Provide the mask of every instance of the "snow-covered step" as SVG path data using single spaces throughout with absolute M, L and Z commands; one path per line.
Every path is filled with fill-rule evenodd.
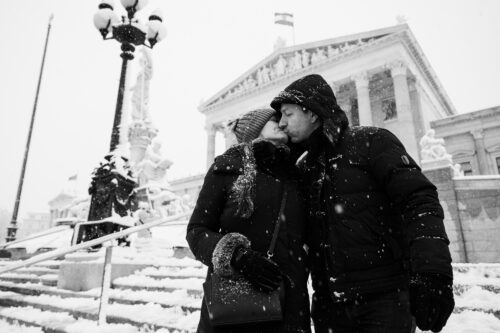
M 199 311 L 186 311 L 179 307 L 165 308 L 153 303 L 128 305 L 122 304 L 112 303 L 108 305 L 108 323 L 129 324 L 138 327 L 147 326 L 155 331 L 160 329 L 177 330 L 184 332 L 191 331 L 196 327 L 189 321 L 199 317 Z M 13 293 L 1 293 L 2 302 L 10 302 L 9 306 L 12 308 L 31 308 L 54 313 L 64 313 L 80 319 L 97 320 L 98 315 L 99 301 L 96 299 L 72 298 L 62 298 L 55 296 L 42 295 L 40 296 L 24 296 Z
M 454 293 L 456 296 L 461 295 L 471 289 L 476 287 L 490 292 L 496 294 L 500 295 L 500 285 L 496 284 L 492 284 L 487 282 L 484 282 L 480 283 L 470 283 L 464 284 L 458 283 L 454 283 L 453 288 Z
M 24 267 L 17 270 L 13 271 L 13 273 L 26 274 L 38 275 L 38 276 L 50 274 L 58 274 L 58 269 L 54 269 L 41 266 L 31 266 L 29 267 Z
M 110 289 L 109 298 L 111 302 L 126 304 L 139 304 L 156 303 L 165 308 L 179 306 L 186 311 L 194 311 L 199 310 L 202 300 L 201 295 L 196 297 L 190 296 L 186 290 L 176 290 L 171 292 L 139 290 L 135 291 L 128 289 Z M 78 298 L 97 299 L 100 295 L 100 288 L 84 292 L 77 292 L 36 284 L 27 283 L 23 284 L 18 284 L 10 282 L 0 282 L 0 292 L 11 292 L 22 295 L 33 296 L 43 295 L 56 296 L 63 298 Z M 0 298 L 0 306 L 3 305 L 2 301 Z
M 44 331 L 38 326 L 25 325 L 21 324 L 17 321 L 11 320 L 13 321 L 5 320 L 0 320 L 0 332 L 17 333 L 43 333 Z
M 157 279 L 142 275 L 130 275 L 130 276 L 118 278 L 114 280 L 112 286 L 117 289 L 145 290 L 152 291 L 165 291 L 169 292 L 181 289 L 186 290 L 190 296 L 200 296 L 203 292 L 202 286 L 204 279 L 200 278 L 195 278 L 175 279 L 169 278 Z
M 41 283 L 48 286 L 56 286 L 58 277 L 56 274 L 52 274 L 42 275 L 41 276 L 34 274 L 10 273 L 5 273 L 0 275 L 0 281 L 7 281 L 17 283 Z
M 486 313 L 491 314 L 500 319 L 500 294 L 491 291 L 486 289 L 481 288 L 481 286 L 472 286 L 472 287 L 464 291 L 460 294 L 455 296 L 455 304 L 456 302 L 455 311 L 456 313 L 460 313 L 466 311 L 473 311 Z
M 204 279 L 207 274 L 207 269 L 205 266 L 201 267 L 181 267 L 165 266 L 160 267 L 148 267 L 136 273 L 136 275 L 142 275 L 157 279 L 172 278 L 182 279 L 185 278 L 200 278 Z
M 91 298 L 95 296 L 84 293 L 79 293 L 71 291 L 58 288 L 54 286 L 48 286 L 38 283 L 17 283 L 4 281 L 0 281 L 0 291 L 9 291 L 14 292 L 25 295 L 39 295 L 41 294 L 54 295 L 62 297 L 75 297 L 75 295 L 80 295 L 77 297 L 84 297 Z
M 41 332 L 54 333 L 79 333 L 83 332 L 102 333 L 116 332 L 125 333 L 141 333 L 141 330 L 135 326 L 128 324 L 115 324 L 111 323 L 106 325 L 98 326 L 96 321 L 74 318 L 71 314 L 63 312 L 57 312 L 45 311 L 31 307 L 16 307 L 0 308 L 0 320 L 8 323 L 15 329 L 24 329 L 19 331 L 13 330 L 2 330 L 2 332 L 17 333 L 37 333 Z M 167 333 L 170 331 L 163 329 L 155 331 L 158 333 Z M 24 327 L 19 326 L 20 323 Z
M 470 311 L 479 312 L 493 315 L 494 316 L 500 320 L 500 310 L 491 310 L 481 309 L 470 307 L 457 307 L 457 305 L 454 309 L 454 313 L 460 313 Z

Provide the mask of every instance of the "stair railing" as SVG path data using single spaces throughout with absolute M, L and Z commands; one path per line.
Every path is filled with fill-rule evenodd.
M 71 227 L 66 227 L 68 228 L 62 228 L 55 230 L 50 230 L 46 232 L 30 236 L 24 237 L 26 238 L 16 240 L 2 244 L 0 244 L 0 249 L 3 249 L 15 244 L 30 240 L 36 239 L 42 237 L 53 234 L 65 231 L 66 231 Z
M 95 246 L 100 244 L 106 248 L 105 259 L 103 269 L 103 276 L 101 289 L 101 293 L 99 299 L 98 324 L 101 325 L 106 323 L 109 294 L 109 290 L 111 286 L 111 262 L 113 242 L 115 240 L 138 232 L 144 230 L 170 222 L 191 216 L 191 212 L 176 215 L 150 222 L 106 235 L 95 239 L 78 244 L 65 247 L 37 255 L 25 260 L 0 268 L 0 274 L 6 273 L 20 268 L 25 267 L 44 261 L 58 258 L 65 255 L 84 249 Z M 102 221 L 110 221 L 113 220 L 109 218 Z

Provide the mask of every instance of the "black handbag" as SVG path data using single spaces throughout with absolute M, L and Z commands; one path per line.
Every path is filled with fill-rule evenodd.
M 283 319 L 280 299 L 284 299 L 284 287 L 282 282 L 280 287 L 272 292 L 268 293 L 260 291 L 252 286 L 249 281 L 239 274 L 231 277 L 220 276 L 219 274 L 212 273 L 209 279 L 203 285 L 205 301 L 212 326 L 241 325 L 245 325 L 276 321 L 280 321 Z M 268 259 L 273 256 L 279 229 L 281 223 L 284 219 L 284 210 L 288 192 L 284 190 L 279 213 L 275 226 L 273 235 L 269 249 L 267 253 Z

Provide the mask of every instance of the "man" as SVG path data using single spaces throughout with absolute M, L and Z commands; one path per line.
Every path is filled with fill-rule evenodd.
M 349 127 L 346 115 L 337 104 L 333 91 L 320 75 L 308 75 L 292 83 L 272 101 L 271 107 L 281 113 L 280 126 L 297 146 L 306 152 L 297 163 L 302 171 L 309 209 L 308 235 L 314 293 L 312 311 L 316 333 L 357 332 L 412 332 L 412 314 L 419 329 L 437 332 L 442 329 L 453 309 L 451 256 L 448 247 L 449 242 L 443 224 L 443 213 L 435 186 L 424 176 L 415 161 L 409 156 L 401 142 L 390 131 L 374 127 Z

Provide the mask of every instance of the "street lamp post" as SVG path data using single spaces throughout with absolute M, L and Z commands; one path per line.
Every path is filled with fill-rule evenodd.
M 98 11 L 94 16 L 94 24 L 101 34 L 104 40 L 113 39 L 121 43 L 121 52 L 122 63 L 117 100 L 110 143 L 110 152 L 102 163 L 94 171 L 89 191 L 92 197 L 88 217 L 88 221 L 97 221 L 116 214 L 123 216 L 127 215 L 133 205 L 133 190 L 136 185 L 128 163 L 128 159 L 122 156 L 116 151 L 119 144 L 121 119 L 128 63 L 134 56 L 135 46 L 145 46 L 151 48 L 159 41 L 165 37 L 166 30 L 162 22 L 162 14 L 158 11 L 154 11 L 149 17 L 147 25 L 142 25 L 134 15 L 147 5 L 147 0 L 120 0 L 127 14 L 120 17 L 115 13 L 114 1 L 109 0 L 102 0 L 98 7 Z

